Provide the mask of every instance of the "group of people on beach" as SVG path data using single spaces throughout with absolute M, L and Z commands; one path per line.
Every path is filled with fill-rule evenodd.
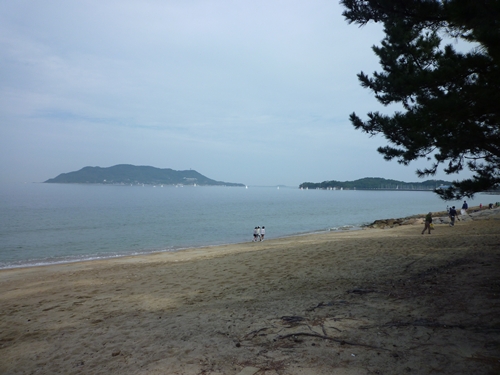
M 450 207 L 452 208 L 447 208 L 448 213 L 448 217 L 449 215 L 451 221 L 449 225 L 452 226 L 456 225 L 455 224 L 455 219 L 458 219 L 460 222 L 460 217 L 459 219 L 457 211 L 455 207 L 455 206 Z M 468 205 L 466 201 L 464 201 L 461 211 L 461 215 L 465 215 L 467 213 Z
M 262 227 L 258 226 L 254 228 L 253 237 L 253 241 L 251 242 L 264 241 L 265 232 L 265 228 L 263 225 Z
M 421 234 L 424 234 L 427 229 L 429 235 L 430 233 L 431 235 L 431 230 L 433 229 L 432 218 L 432 212 L 429 212 L 426 216 L 424 222 L 424 228 Z M 456 208 L 453 205 L 451 208 L 447 206 L 447 209 L 448 215 L 450 219 L 450 226 L 454 226 L 455 225 L 455 221 L 457 218 L 460 222 Z M 468 205 L 466 201 L 464 201 L 461 211 L 461 215 L 465 215 L 467 213 Z

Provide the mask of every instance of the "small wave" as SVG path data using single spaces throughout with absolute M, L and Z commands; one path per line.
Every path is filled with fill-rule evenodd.
M 48 266 L 62 264 L 66 264 L 90 261 L 112 259 L 133 256 L 146 255 L 156 253 L 181 251 L 183 248 L 168 248 L 166 249 L 149 250 L 128 252 L 95 254 L 90 254 L 78 256 L 55 258 L 33 259 L 5 262 L 0 262 L 0 270 L 9 269 L 25 268 L 43 266 Z

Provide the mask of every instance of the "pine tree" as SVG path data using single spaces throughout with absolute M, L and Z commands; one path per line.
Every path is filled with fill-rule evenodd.
M 377 149 L 387 161 L 394 159 L 407 166 L 413 160 L 424 158 L 430 162 L 428 168 L 416 171 L 419 177 L 434 175 L 441 166 L 447 174 L 458 173 L 467 167 L 473 174 L 471 178 L 455 181 L 449 189 L 436 192 L 444 199 L 459 199 L 465 196 L 471 197 L 477 192 L 500 188 L 500 0 L 341 0 L 346 9 L 343 14 L 348 22 L 363 26 L 371 21 L 384 24 L 385 37 L 379 46 L 374 46 L 373 50 L 380 60 L 382 71 L 369 76 L 362 72 L 358 76 L 362 86 L 373 91 L 378 101 L 385 106 L 398 103 L 403 109 L 390 115 L 374 112 L 367 113 L 367 119 L 363 120 L 354 113 L 349 116 L 354 127 L 371 135 L 382 134 L 390 145 Z M 460 52 L 452 45 L 453 40 L 464 40 L 470 47 L 467 52 Z

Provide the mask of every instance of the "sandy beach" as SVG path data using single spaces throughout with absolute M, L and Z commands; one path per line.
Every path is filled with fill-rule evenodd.
M 458 222 L 454 228 L 441 223 L 430 235 L 421 235 L 423 224 L 405 225 L 392 228 L 327 233 L 126 258 L 0 271 L 0 374 L 268 374 L 500 374 L 500 209 L 496 214 Z

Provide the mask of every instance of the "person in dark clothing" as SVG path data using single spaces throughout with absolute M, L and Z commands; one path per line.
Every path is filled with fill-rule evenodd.
M 426 215 L 425 219 L 424 224 L 425 225 L 423 230 L 421 234 L 424 234 L 426 230 L 428 230 L 428 234 L 431 234 L 431 230 L 432 216 L 432 212 L 430 212 Z
M 456 206 L 452 206 L 452 207 L 449 212 L 449 216 L 451 221 L 450 224 L 450 226 L 454 226 L 455 222 L 455 220 L 457 213 L 455 207 Z

